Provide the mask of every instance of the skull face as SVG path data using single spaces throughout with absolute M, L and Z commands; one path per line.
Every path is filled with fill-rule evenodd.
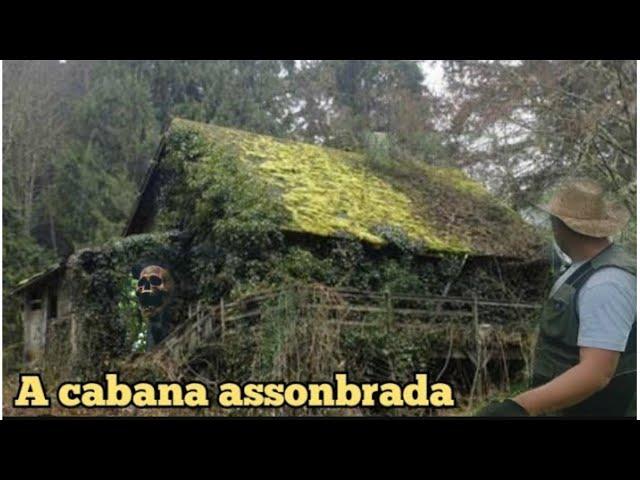
M 149 265 L 140 272 L 136 290 L 140 310 L 142 315 L 145 319 L 155 317 L 164 311 L 170 302 L 174 288 L 174 282 L 168 270 L 156 265 Z

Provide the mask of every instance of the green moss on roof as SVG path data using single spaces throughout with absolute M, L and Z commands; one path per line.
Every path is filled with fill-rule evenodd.
M 266 185 L 277 201 L 289 213 L 282 229 L 326 236 L 351 236 L 374 245 L 383 245 L 401 236 L 422 251 L 447 252 L 516 256 L 529 246 L 523 239 L 532 236 L 516 213 L 499 204 L 481 185 L 458 169 L 415 165 L 401 176 L 387 175 L 371 168 L 364 154 L 344 151 L 175 118 L 167 134 L 169 141 L 182 142 L 184 138 L 196 136 L 201 147 L 195 155 L 183 153 L 184 161 L 196 160 L 195 165 L 206 164 L 216 152 L 223 150 L 231 155 L 243 169 L 262 185 Z M 510 228 L 521 241 L 518 249 L 509 243 L 509 236 L 497 230 Z

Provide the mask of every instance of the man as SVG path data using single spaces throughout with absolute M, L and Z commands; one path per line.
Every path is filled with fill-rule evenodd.
M 550 214 L 554 237 L 557 245 L 572 261 L 571 266 L 557 279 L 543 308 L 540 323 L 540 331 L 535 352 L 531 389 L 503 402 L 493 402 L 475 415 L 482 416 L 558 415 L 563 416 L 616 416 L 635 415 L 636 379 L 636 262 L 619 246 L 612 243 L 608 238 L 622 230 L 629 218 L 628 212 L 621 206 L 605 201 L 602 188 L 594 181 L 580 180 L 566 184 L 559 189 L 548 204 L 538 207 Z

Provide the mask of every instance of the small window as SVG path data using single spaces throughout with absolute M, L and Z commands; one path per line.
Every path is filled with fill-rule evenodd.
M 30 302 L 30 309 L 33 310 L 41 310 L 42 308 L 42 299 L 35 299 Z
M 28 305 L 31 310 L 39 310 L 43 308 L 42 291 L 38 290 L 34 290 L 36 291 L 29 292 L 27 300 Z

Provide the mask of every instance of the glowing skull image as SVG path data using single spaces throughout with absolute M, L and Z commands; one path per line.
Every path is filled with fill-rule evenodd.
M 170 303 L 174 292 L 174 281 L 169 271 L 161 266 L 155 265 L 149 265 L 140 271 L 136 290 L 136 294 L 139 302 L 139 306 L 142 316 L 146 319 L 150 319 L 161 315 Z

